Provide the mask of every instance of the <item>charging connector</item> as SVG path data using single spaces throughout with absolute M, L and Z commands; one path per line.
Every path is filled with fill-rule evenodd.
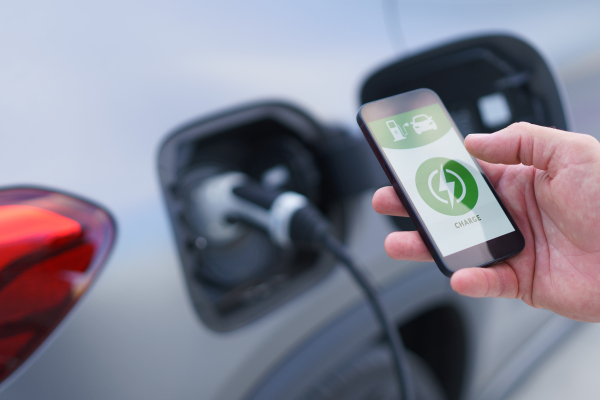
M 356 264 L 345 246 L 332 234 L 328 221 L 309 201 L 306 197 L 294 192 L 282 192 L 266 188 L 254 182 L 242 173 L 230 172 L 212 178 L 200 186 L 196 194 L 198 198 L 204 200 L 198 211 L 206 214 L 204 218 L 211 221 L 217 233 L 235 233 L 227 224 L 231 225 L 231 221 L 237 221 L 266 231 L 274 242 L 283 247 L 296 245 L 327 249 L 342 262 L 364 293 L 373 311 L 390 346 L 394 368 L 397 375 L 401 400 L 414 400 L 415 393 L 405 350 L 398 330 L 392 322 L 385 309 L 376 288 Z

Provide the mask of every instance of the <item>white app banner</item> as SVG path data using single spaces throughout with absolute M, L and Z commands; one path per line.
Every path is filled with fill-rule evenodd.
M 384 153 L 390 165 L 399 179 L 434 240 L 442 255 L 446 256 L 514 231 L 512 225 L 492 193 L 454 129 L 452 127 L 443 137 L 432 143 L 420 147 L 409 149 L 395 149 L 383 148 Z M 475 207 L 469 212 L 460 216 L 448 216 L 438 212 L 427 205 L 422 199 L 418 192 L 415 180 L 417 170 L 423 162 L 434 157 L 443 157 L 457 161 L 463 165 L 471 172 L 478 186 L 479 195 Z

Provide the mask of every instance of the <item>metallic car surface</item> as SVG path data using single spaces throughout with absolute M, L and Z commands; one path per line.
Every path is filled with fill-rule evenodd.
M 304 293 L 254 323 L 226 334 L 211 331 L 200 321 L 189 300 L 156 174 L 156 151 L 165 134 L 181 122 L 244 102 L 276 97 L 299 104 L 324 121 L 339 124 L 357 133 L 354 120 L 361 83 L 376 67 L 394 58 L 457 37 L 492 31 L 508 31 L 524 37 L 541 51 L 556 70 L 572 113 L 572 129 L 599 137 L 600 75 L 597 39 L 600 28 L 595 20 L 600 4 L 583 1 L 522 1 L 330 2 L 308 1 L 292 3 L 269 1 L 250 2 L 132 1 L 77 2 L 62 0 L 6 3 L 0 7 L 0 48 L 4 57 L 0 69 L 0 138 L 0 183 L 4 186 L 27 183 L 54 187 L 78 193 L 104 205 L 114 213 L 120 229 L 119 241 L 101 276 L 52 338 L 9 379 L 0 385 L 0 399 L 242 399 L 269 389 L 276 370 L 293 364 L 296 349 L 309 348 L 339 322 L 361 307 L 361 295 L 346 273 L 339 268 Z M 451 293 L 447 281 L 432 265 L 393 261 L 383 252 L 383 240 L 394 228 L 389 219 L 372 211 L 369 191 L 346 201 L 350 250 L 388 294 L 386 299 L 400 318 L 410 318 L 409 287 L 399 292 L 403 279 L 421 275 L 431 280 L 427 301 L 444 298 L 461 308 L 468 323 L 470 347 L 466 398 L 501 398 L 519 377 L 514 374 L 552 346 L 572 323 L 548 312 L 532 309 L 517 301 L 463 299 Z M 375 334 L 373 324 L 363 324 L 353 340 L 367 340 Z M 332 349 L 330 365 L 343 360 L 346 348 Z M 426 28 L 419 17 L 428 14 Z

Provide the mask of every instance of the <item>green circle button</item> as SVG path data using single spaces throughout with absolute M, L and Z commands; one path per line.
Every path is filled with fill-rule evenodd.
M 425 160 L 419 167 L 416 174 L 416 184 L 418 192 L 427 205 L 436 211 L 443 214 L 451 216 L 458 216 L 466 213 L 473 209 L 477 202 L 478 198 L 478 189 L 476 181 L 470 171 L 462 164 L 457 161 L 440 157 Z

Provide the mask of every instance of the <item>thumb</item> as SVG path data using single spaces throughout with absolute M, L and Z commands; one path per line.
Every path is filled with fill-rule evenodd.
M 472 155 L 479 159 L 492 163 L 533 165 L 537 169 L 549 171 L 559 169 L 570 161 L 564 157 L 574 152 L 568 150 L 574 147 L 590 147 L 581 142 L 588 142 L 582 137 L 587 136 L 526 123 L 520 122 L 492 134 L 470 134 L 465 140 L 465 146 Z

